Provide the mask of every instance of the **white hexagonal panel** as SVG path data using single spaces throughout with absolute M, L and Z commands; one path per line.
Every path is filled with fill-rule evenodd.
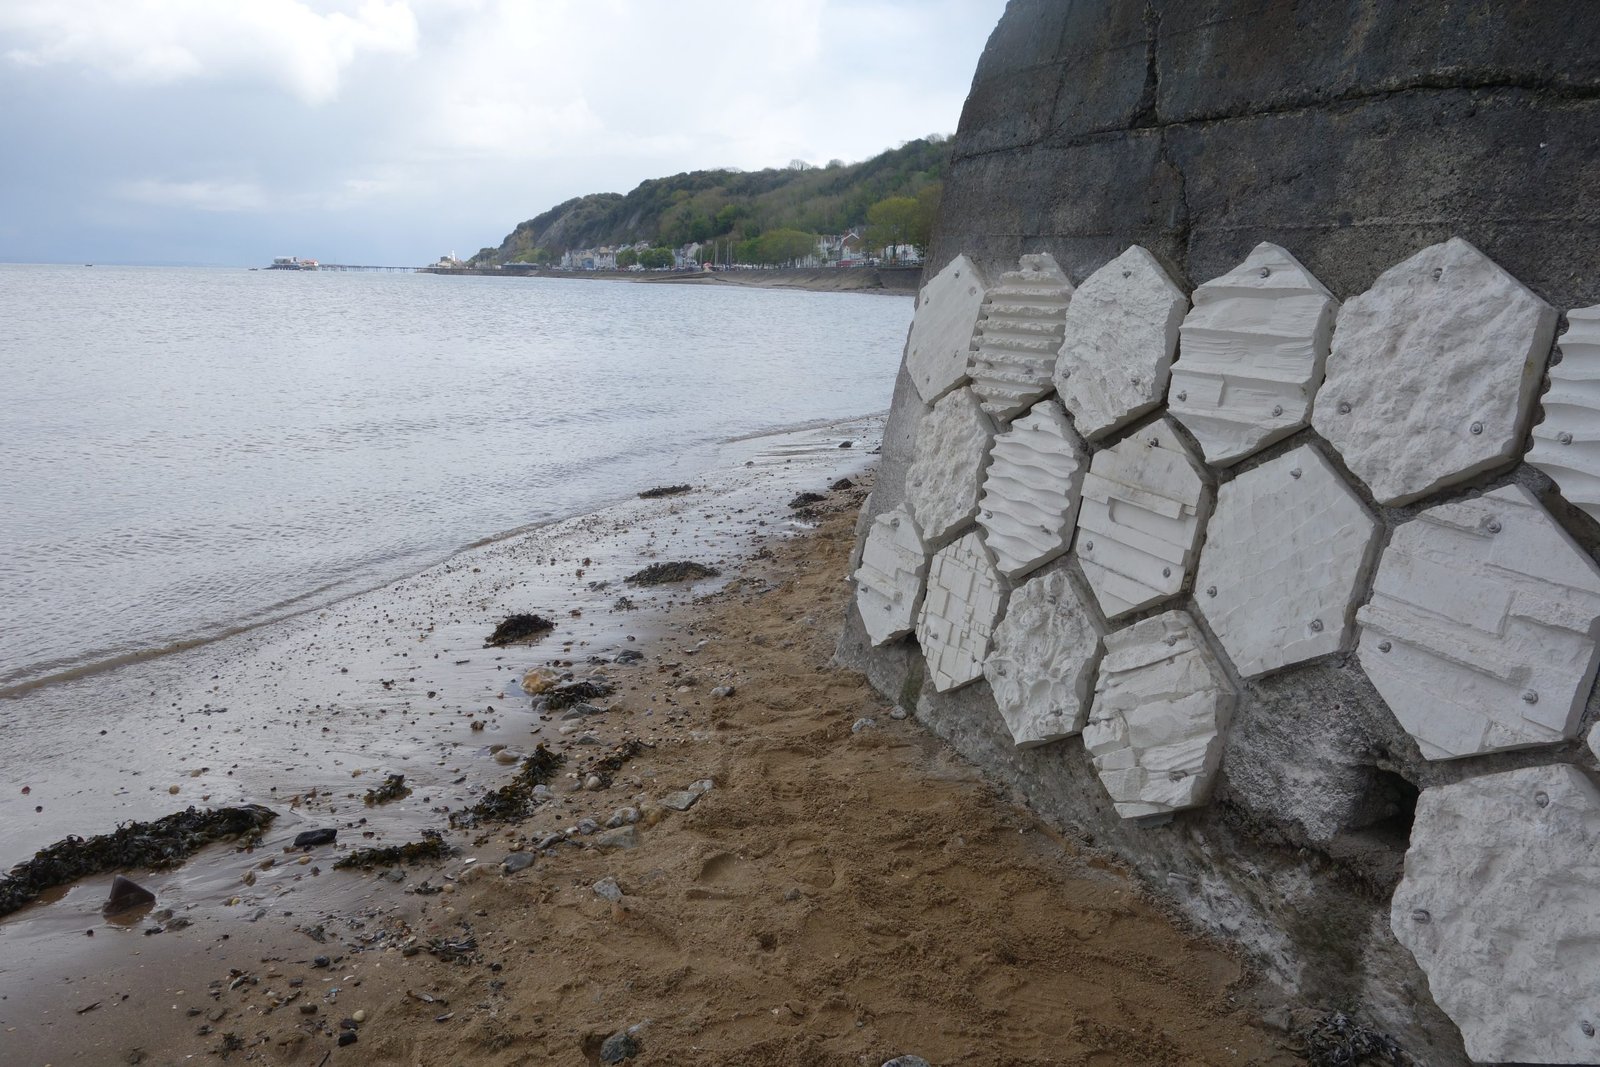
M 1549 368 L 1550 389 L 1542 398 L 1545 420 L 1532 429 L 1533 443 L 1527 460 L 1554 480 L 1565 498 L 1600 521 L 1600 305 L 1568 312 L 1568 328 L 1558 342 L 1562 360 Z
M 1112 620 L 1178 594 L 1188 573 L 1210 496 L 1200 466 L 1166 420 L 1162 420 L 1093 455 L 1083 486 L 1076 535 L 1076 553 L 1104 614 Z
M 994 430 L 970 389 L 961 389 L 942 398 L 920 421 L 913 459 L 907 471 L 905 493 L 925 540 L 936 542 L 976 516 L 982 473 Z
M 982 665 L 990 649 L 995 627 L 1006 601 L 1001 581 L 975 530 L 935 554 L 930 566 L 924 600 L 918 619 L 916 633 L 935 689 L 942 693 L 965 685 L 982 677 Z
M 1074 289 L 1052 256 L 1042 253 L 1021 256 L 1019 270 L 1006 273 L 989 292 L 978 327 L 977 351 L 968 367 L 972 385 L 986 411 L 998 420 L 1010 419 L 1053 390 L 1053 374 L 1065 327 L 1065 315 Z
M 1600 906 L 1600 863 L 1600 791 L 1576 766 L 1558 765 L 1514 770 L 1427 789 L 1419 797 L 1402 879 L 1391 901 L 1390 928 L 1425 972 L 1432 998 L 1460 1028 L 1468 1056 L 1476 1063 L 1600 1064 Z
M 985 529 L 985 541 L 996 558 L 999 571 L 1013 580 L 1066 552 L 1078 510 L 1087 459 L 1082 442 L 1056 401 L 1044 401 L 995 438 L 979 504 L 978 523 Z
M 1534 396 L 1546 363 L 1557 318 L 1556 311 L 1466 241 L 1457 238 L 1425 249 L 1382 274 L 1370 289 L 1347 302 L 1338 314 L 1325 380 L 1315 403 L 1312 426 L 1339 451 L 1349 469 L 1366 483 L 1380 504 L 1402 504 L 1496 466 L 1520 453 Z
M 873 645 L 882 645 L 910 633 L 915 624 L 917 610 L 921 603 L 929 561 L 928 554 L 916 523 L 908 507 L 904 504 L 875 518 L 863 544 L 860 565 L 854 575 L 857 588 L 856 602 L 865 628 Z
M 995 633 L 994 648 L 983 667 L 1000 711 L 1018 747 L 1033 747 L 1080 733 L 1086 721 L 1096 665 L 1099 660 L 1103 630 L 1064 570 L 1031 578 L 1011 594 L 1006 616 Z
M 985 284 L 976 266 L 962 253 L 922 288 L 907 342 L 905 363 L 914 385 L 923 402 L 930 404 L 966 380 L 980 308 L 985 296 Z
M 1347 647 L 1354 632 L 1353 609 L 1370 565 L 1377 522 L 1328 462 L 1309 444 L 1244 473 L 1219 488 L 1196 578 L 1196 603 L 1239 673 L 1247 679 Z
M 1193 307 L 1180 326 L 1181 348 L 1171 371 L 1169 410 L 1196 439 L 1208 463 L 1227 466 L 1294 432 L 1309 423 L 1312 398 L 1323 376 L 1337 305 L 1330 292 L 1284 248 L 1261 242 L 1238 268 L 1199 287 L 1193 293 Z
M 1221 758 L 1224 733 L 1236 704 L 1236 694 L 1191 617 L 1182 611 L 1170 611 L 1106 636 L 1093 705 L 1083 732 L 1084 743 L 1119 815 L 1126 819 L 1154 816 L 1204 804 Z
M 1403 727 L 1417 740 L 1424 758 L 1440 760 L 1561 741 L 1574 735 L 1595 674 L 1600 633 L 1600 570 L 1525 488 L 1513 484 L 1480 497 L 1433 507 L 1396 529 L 1378 567 L 1371 601 L 1358 612 L 1360 663 Z
M 1186 296 L 1153 256 L 1141 246 L 1134 246 L 1095 272 L 1077 289 L 1067 310 L 1064 337 L 1055 372 L 1056 387 L 1079 432 L 1093 441 L 1157 407 L 1165 394 L 1180 324 L 1189 305 Z

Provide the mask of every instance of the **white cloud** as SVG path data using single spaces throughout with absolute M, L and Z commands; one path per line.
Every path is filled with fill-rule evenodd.
M 8 0 L 0 5 L 0 33 L 19 42 L 3 53 L 11 62 L 30 67 L 66 65 L 98 71 L 124 83 L 162 85 L 200 78 L 222 81 L 263 82 L 285 88 L 307 104 L 323 104 L 337 97 L 342 74 L 363 54 L 413 54 L 418 38 L 416 18 L 405 0 L 362 0 L 358 3 L 300 0 Z
M 177 208 L 213 213 L 259 212 L 269 207 L 269 200 L 264 190 L 253 182 L 174 181 L 144 179 L 119 184 L 115 187 L 114 194 L 124 200 L 160 207 Z

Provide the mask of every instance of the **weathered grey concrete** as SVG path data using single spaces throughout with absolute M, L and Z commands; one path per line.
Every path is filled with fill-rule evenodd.
M 1149 249 L 1185 290 L 1234 268 L 1262 240 L 1283 246 L 1343 302 L 1367 289 L 1382 272 L 1429 245 L 1461 236 L 1558 309 L 1600 304 L 1600 20 L 1585 0 L 1431 0 L 1409 5 L 1377 0 L 1012 0 L 980 61 L 955 142 L 927 276 L 963 252 L 992 277 L 1033 251 L 1052 253 L 1075 285 L 1134 243 Z M 1240 695 L 1211 803 L 1160 826 L 1132 826 L 1117 817 L 1079 738 L 1019 750 L 982 681 L 951 694 L 933 693 L 911 638 L 872 651 L 852 619 L 838 653 L 1019 797 L 1087 844 L 1119 854 L 1204 926 L 1234 938 L 1256 954 L 1262 971 L 1306 1004 L 1351 1011 L 1395 1035 L 1422 1064 L 1451 1067 L 1469 1062 L 1458 1030 L 1433 1001 L 1425 975 L 1389 930 L 1389 899 L 1399 879 L 1418 790 L 1521 767 L 1565 761 L 1594 774 L 1597 755 L 1578 741 L 1444 762 L 1425 761 L 1349 653 L 1335 653 L 1249 681 L 1233 678 Z M 1515 458 L 1459 486 L 1404 507 L 1378 507 L 1364 488 L 1357 493 L 1379 521 L 1379 542 L 1424 507 L 1512 483 L 1527 486 L 1590 554 L 1600 548 L 1600 524 L 1558 497 L 1550 479 Z M 863 520 L 898 503 L 922 405 L 902 373 L 895 395 L 875 491 Z M 1305 444 L 1315 448 L 1350 484 L 1359 485 L 1329 446 L 1304 429 L 1219 474 L 1222 483 Z M 1178 606 L 1202 621 L 1192 587 L 1136 619 Z M 1591 693 L 1577 736 L 1600 722 L 1600 705 Z M 1084 578 L 1075 557 L 1054 564 Z

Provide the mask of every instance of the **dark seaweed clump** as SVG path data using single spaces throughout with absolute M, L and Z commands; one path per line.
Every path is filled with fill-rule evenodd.
M 621 770 L 624 765 L 644 751 L 655 747 L 637 738 L 630 738 L 613 747 L 608 753 L 592 761 L 584 770 L 581 776 L 585 778 L 591 775 L 599 777 L 606 788 L 612 784 L 614 774 Z
M 472 827 L 482 822 L 504 822 L 523 818 L 536 807 L 533 792 L 536 786 L 550 783 L 565 760 L 561 754 L 553 752 L 541 743 L 532 754 L 526 757 L 513 780 L 505 786 L 489 792 L 476 804 L 462 812 L 454 813 L 450 816 L 451 826 Z
M 1389 1036 L 1375 1031 L 1340 1012 L 1332 1012 L 1323 1016 L 1318 1022 L 1301 1030 L 1297 1034 L 1308 1062 L 1315 1067 L 1356 1067 L 1369 1064 L 1393 1067 L 1413 1067 L 1415 1061 Z
M 486 647 L 496 647 L 530 639 L 551 631 L 554 627 L 554 622 L 540 615 L 522 613 L 508 616 L 498 625 L 486 642 Z
M 615 687 L 609 682 L 598 679 L 583 679 L 557 684 L 541 695 L 545 709 L 549 711 L 562 710 L 579 703 L 608 696 L 613 692 Z
M 335 869 L 371 869 L 375 867 L 389 867 L 401 864 L 438 860 L 444 858 L 449 850 L 438 831 L 423 831 L 423 840 L 395 846 L 365 848 L 352 851 L 334 863 Z
M 688 485 L 671 485 L 655 487 L 641 492 L 637 496 L 645 499 L 658 498 L 690 492 L 692 487 Z
M 389 774 L 381 785 L 367 791 L 364 796 L 364 802 L 368 805 L 377 805 L 403 798 L 411 793 L 411 789 L 405 785 L 405 778 L 403 774 Z
M 626 578 L 626 583 L 649 586 L 717 576 L 721 573 L 717 568 L 690 561 L 654 563 Z
M 813 492 L 802 492 L 791 499 L 788 506 L 792 509 L 801 509 L 822 502 L 827 498 L 823 495 Z
M 85 839 L 72 835 L 42 850 L 0 878 L 0 917 L 12 913 L 38 897 L 44 890 L 72 883 L 82 877 L 127 868 L 162 869 L 174 867 L 204 846 L 218 840 L 245 834 L 258 835 L 277 815 L 263 806 L 248 805 L 202 811 L 192 807 L 148 823 L 121 823 L 114 832 Z

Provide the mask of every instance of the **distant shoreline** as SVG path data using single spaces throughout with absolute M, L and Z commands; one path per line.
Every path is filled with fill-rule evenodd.
M 921 266 L 893 267 L 764 269 L 742 269 L 707 271 L 658 271 L 511 269 L 497 268 L 421 268 L 423 273 L 454 276 L 466 275 L 505 278 L 537 277 L 544 278 L 621 281 L 655 284 L 724 285 L 760 288 L 783 288 L 822 292 L 851 292 L 914 295 L 919 288 Z

